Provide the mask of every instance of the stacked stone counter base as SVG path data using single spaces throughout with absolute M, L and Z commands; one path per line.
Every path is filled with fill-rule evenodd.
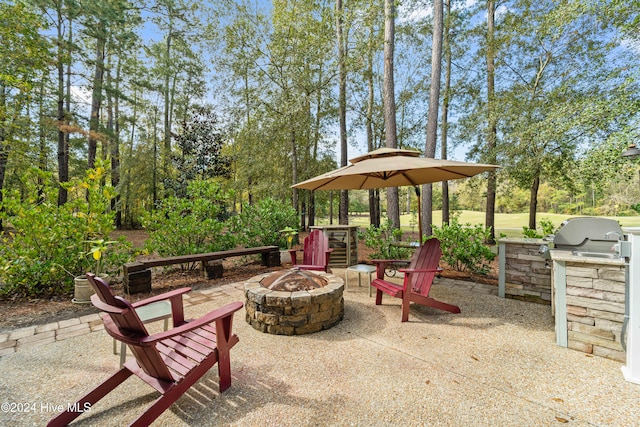
M 551 271 L 544 259 L 539 254 L 540 245 L 548 243 L 541 239 L 521 238 L 506 238 L 499 240 L 501 269 L 500 274 L 500 280 L 505 291 L 505 297 L 529 302 L 533 302 L 547 305 L 551 305 Z
M 568 347 L 591 354 L 624 362 L 627 357 L 620 342 L 625 308 L 625 277 L 624 266 L 566 262 L 566 287 Z
M 259 282 L 269 274 L 255 276 L 245 282 L 246 310 L 246 321 L 254 328 L 262 332 L 278 335 L 300 335 L 312 333 L 331 328 L 343 319 L 344 313 L 344 301 L 343 296 L 344 284 L 342 279 L 334 275 L 322 272 L 313 272 L 327 280 L 327 285 L 321 288 L 289 292 L 266 289 Z

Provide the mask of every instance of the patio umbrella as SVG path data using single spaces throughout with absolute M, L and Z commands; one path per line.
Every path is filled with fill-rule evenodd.
M 291 187 L 312 190 L 337 190 L 368 189 L 407 186 L 414 186 L 418 199 L 419 232 L 422 237 L 420 195 L 417 186 L 430 183 L 465 178 L 498 168 L 494 165 L 470 163 L 421 157 L 419 151 L 387 148 L 382 148 L 349 160 L 351 164 L 323 174 L 294 185 Z

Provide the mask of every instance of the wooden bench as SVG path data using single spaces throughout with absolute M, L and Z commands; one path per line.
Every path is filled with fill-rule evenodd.
M 138 261 L 125 264 L 123 269 L 124 279 L 124 286 L 126 294 L 132 294 L 151 291 L 151 268 L 161 266 L 199 262 L 201 263 L 201 270 L 204 276 L 210 279 L 222 277 L 223 273 L 222 263 L 211 264 L 211 261 L 221 260 L 233 257 L 261 254 L 262 258 L 262 265 L 269 267 L 280 266 L 280 251 L 278 246 L 262 246 L 264 247 L 245 248 L 241 248 L 224 251 L 177 256 Z

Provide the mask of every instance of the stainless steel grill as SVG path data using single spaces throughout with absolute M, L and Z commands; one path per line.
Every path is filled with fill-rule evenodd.
M 572 251 L 574 255 L 607 258 L 612 258 L 619 257 L 615 250 L 614 245 L 619 241 L 623 239 L 623 233 L 621 228 L 617 221 L 605 218 L 585 217 L 578 217 L 569 219 L 563 222 L 557 232 L 553 236 L 549 236 L 547 240 L 553 239 L 553 249 L 567 250 Z M 540 249 L 541 255 L 548 259 L 550 254 L 548 254 L 549 246 L 544 244 Z

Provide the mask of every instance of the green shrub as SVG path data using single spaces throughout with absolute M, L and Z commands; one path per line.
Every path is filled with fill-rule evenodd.
M 6 193 L 3 203 L 5 213 L 3 217 L 17 230 L 4 236 L 0 250 L 0 294 L 15 296 L 40 296 L 70 293 L 73 289 L 73 278 L 92 270 L 95 264 L 90 254 L 90 240 L 107 238 L 113 227 L 113 214 L 109 212 L 111 198 L 115 193 L 112 187 L 102 183 L 106 174 L 105 168 L 99 164 L 95 169 L 88 170 L 84 179 L 71 181 L 67 186 L 70 201 L 63 206 L 57 207 L 57 189 L 51 176 L 35 170 L 30 173 L 48 181 L 46 187 L 27 186 L 27 197 L 23 199 L 16 193 Z M 103 270 L 114 275 L 130 257 L 130 245 L 124 239 L 113 243 L 103 256 Z
M 239 243 L 247 247 L 268 246 L 276 245 L 282 248 L 287 248 L 287 243 L 286 234 L 281 231 L 290 228 L 295 228 L 297 224 L 297 215 L 295 209 L 288 204 L 277 201 L 271 198 L 266 198 L 253 205 L 244 204 L 242 212 L 232 219 L 232 227 L 233 233 L 239 238 Z
M 497 256 L 484 243 L 490 236 L 490 230 L 480 225 L 473 226 L 470 224 L 462 225 L 454 218 L 448 225 L 446 224 L 441 227 L 433 226 L 433 236 L 440 240 L 444 261 L 455 270 L 464 272 L 466 271 L 479 274 L 485 274 L 489 272 L 489 263 Z
M 223 219 L 225 215 L 224 205 L 229 197 L 216 182 L 202 180 L 198 180 L 190 182 L 187 189 L 187 198 L 170 197 L 162 201 L 159 208 L 142 216 L 142 224 L 149 232 L 149 237 L 144 245 L 146 249 L 161 256 L 174 256 L 218 251 L 232 249 L 236 244 L 235 234 L 227 232 L 227 225 Z
M 542 237 L 553 234 L 555 233 L 555 227 L 551 221 L 548 218 L 544 218 L 540 220 L 540 225 L 542 229 Z
M 392 243 L 401 241 L 403 234 L 402 229 L 394 229 L 390 220 L 388 220 L 379 227 L 371 226 L 364 232 L 359 232 L 359 239 L 364 240 L 365 246 L 374 250 L 370 255 L 371 259 L 408 259 L 413 251 L 409 248 L 393 246 Z
M 527 226 L 523 226 L 523 236 L 526 238 L 541 238 L 548 235 L 555 233 L 555 228 L 553 224 L 549 219 L 544 218 L 540 220 L 540 225 L 542 229 L 542 233 L 540 233 L 535 229 L 531 229 Z
M 540 238 L 543 236 L 542 235 L 538 233 L 536 229 L 530 229 L 529 227 L 525 226 L 523 226 L 523 236 L 526 238 Z

